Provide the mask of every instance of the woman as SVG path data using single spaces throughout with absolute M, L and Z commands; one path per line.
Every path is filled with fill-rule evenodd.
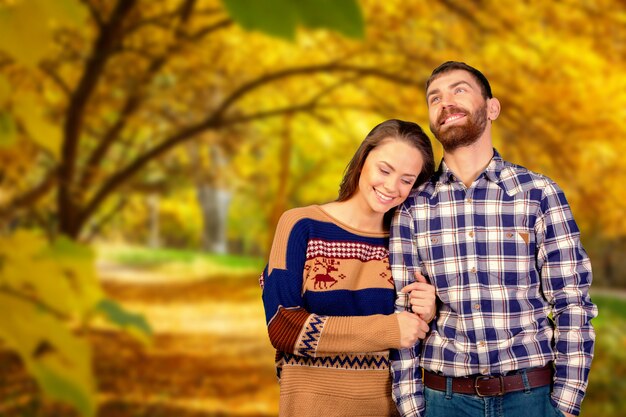
M 429 139 L 417 124 L 393 119 L 379 124 L 367 136 L 348 165 L 340 187 L 338 199 L 334 202 L 289 210 L 282 215 L 276 230 L 268 264 L 261 277 L 264 304 L 270 340 L 277 351 L 277 371 L 281 388 L 279 410 L 281 416 L 380 416 L 398 415 L 391 397 L 388 349 L 412 347 L 429 330 L 426 322 L 434 316 L 434 291 L 431 286 L 419 310 L 420 316 L 407 312 L 393 315 L 395 294 L 388 258 L 389 224 L 395 208 L 405 200 L 411 190 L 428 179 L 434 171 L 434 157 Z

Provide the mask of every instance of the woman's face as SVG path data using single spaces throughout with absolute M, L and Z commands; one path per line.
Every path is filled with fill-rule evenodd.
M 386 138 L 375 148 L 369 153 L 364 163 L 359 179 L 359 186 L 355 195 L 362 203 L 363 209 L 376 213 L 383 214 L 404 201 L 410 192 L 423 166 L 423 159 L 420 152 L 414 147 L 404 141 L 391 138 Z

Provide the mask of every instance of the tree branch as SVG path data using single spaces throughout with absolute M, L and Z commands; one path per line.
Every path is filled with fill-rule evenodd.
M 125 127 L 130 117 L 138 110 L 140 105 L 144 98 L 143 93 L 144 88 L 164 66 L 173 55 L 178 48 L 178 44 L 175 42 L 168 46 L 167 50 L 163 54 L 152 61 L 137 84 L 139 86 L 134 93 L 130 93 L 120 113 L 120 117 L 106 133 L 90 156 L 87 162 L 82 176 L 79 182 L 79 189 L 83 190 L 87 189 L 91 181 L 102 161 Z M 175 32 L 177 41 L 183 36 L 183 32 L 178 29 L 185 26 L 192 14 L 195 0 L 185 0 L 178 9 L 180 16 L 178 27 Z
M 75 206 L 72 187 L 72 183 L 76 161 L 76 155 L 83 123 L 83 119 L 87 104 L 101 76 L 112 49 L 119 40 L 123 22 L 138 0 L 119 0 L 108 21 L 103 25 L 92 49 L 92 54 L 88 60 L 83 75 L 70 99 L 64 130 L 64 140 L 61 152 L 61 162 L 59 168 L 59 185 L 58 202 L 60 218 L 60 230 L 70 236 L 75 236 L 78 231 L 75 224 Z
M 322 106 L 313 101 L 309 101 L 309 102 L 299 105 L 280 108 L 267 111 L 263 111 L 247 115 L 243 115 L 222 120 L 219 125 L 219 127 L 226 127 L 261 119 L 264 119 L 272 117 L 310 111 L 311 111 Z
M 190 41 L 197 41 L 209 34 L 221 29 L 226 28 L 232 25 L 233 23 L 232 19 L 228 18 L 217 22 L 213 24 L 200 29 L 194 33 L 187 35 L 182 36 L 184 39 Z
M 512 33 L 518 40 L 522 44 L 538 52 L 539 48 L 534 44 L 530 42 L 526 33 L 520 33 L 515 30 L 511 31 L 511 23 L 505 21 L 499 16 L 495 16 L 487 10 L 488 16 L 484 20 L 492 25 L 488 26 L 481 22 L 477 18 L 481 13 L 485 14 L 485 8 L 477 2 L 473 2 L 477 9 L 481 11 L 478 13 L 463 5 L 464 3 L 451 0 L 440 0 L 452 13 L 456 14 L 470 24 L 478 29 L 481 33 L 490 34 Z M 496 27 L 493 24 L 500 26 Z
M 146 26 L 153 25 L 162 27 L 164 23 L 180 14 L 183 7 L 181 6 L 174 10 L 173 11 L 154 16 L 134 23 L 130 25 L 126 28 L 125 35 L 132 33 Z M 218 13 L 222 13 L 222 10 L 217 8 L 209 9 L 205 9 L 196 10 L 194 13 L 195 16 L 205 15 L 209 16 Z
M 415 79 L 403 77 L 397 74 L 386 72 L 377 68 L 356 66 L 345 64 L 328 63 L 326 64 L 316 65 L 286 69 L 262 76 L 241 86 L 225 99 L 222 104 L 209 118 L 215 120 L 222 118 L 223 114 L 238 100 L 250 92 L 265 85 L 278 80 L 295 76 L 312 74 L 322 72 L 332 73 L 333 72 L 349 72 L 363 76 L 374 76 L 378 78 L 405 85 L 421 86 Z
M 284 78 L 321 72 L 349 72 L 356 75 L 376 77 L 405 85 L 419 85 L 415 80 L 373 68 L 334 64 L 327 64 L 287 69 L 261 77 L 244 85 L 230 95 L 215 112 L 204 120 L 181 131 L 166 139 L 156 146 L 138 157 L 123 169 L 117 172 L 108 179 L 84 208 L 77 216 L 78 227 L 82 226 L 87 219 L 95 212 L 105 198 L 118 187 L 134 175 L 149 162 L 161 156 L 175 146 L 205 131 L 284 114 L 309 111 L 320 106 L 316 101 L 321 97 L 316 97 L 315 101 L 311 101 L 297 106 L 293 106 L 225 119 L 222 116 L 234 103 L 248 93 L 269 83 Z
M 169 138 L 137 158 L 125 168 L 117 172 L 108 179 L 91 200 L 79 214 L 77 219 L 79 227 L 94 213 L 105 198 L 113 191 L 131 177 L 152 160 L 157 158 L 176 145 L 184 141 L 217 125 L 210 125 L 205 122 L 187 128 Z
M 82 3 L 86 6 L 89 11 L 92 18 L 96 24 L 100 27 L 104 26 L 104 22 L 101 14 L 99 10 L 97 10 L 95 6 L 91 1 L 92 0 L 81 0 Z
M 60 89 L 65 93 L 67 97 L 71 97 L 72 93 L 71 89 L 59 75 L 60 74 L 56 73 L 52 63 L 44 61 L 39 65 L 40 69 L 51 78 Z
M 111 147 L 119 137 L 120 134 L 126 126 L 129 118 L 138 109 L 141 99 L 138 95 L 131 95 L 127 100 L 122 110 L 118 119 L 99 141 L 98 145 L 91 154 L 86 163 L 81 177 L 78 183 L 78 189 L 82 190 L 86 190 L 89 186 L 94 177 L 97 172 L 100 165 Z
M 0 218 L 4 218 L 16 210 L 23 207 L 33 205 L 38 200 L 48 193 L 54 186 L 57 180 L 56 169 L 48 173 L 48 174 L 40 184 L 23 194 L 15 198 L 8 204 L 4 208 L 0 209 Z
M 105 225 L 111 221 L 115 216 L 128 202 L 126 197 L 122 196 L 114 208 L 110 212 L 105 215 L 96 223 L 94 225 L 91 229 L 88 236 L 84 240 L 89 243 L 100 231 L 103 227 Z
M 196 3 L 196 0 L 183 0 L 178 10 L 179 15 L 180 13 L 180 18 L 181 22 L 185 22 L 188 21 L 192 13 Z

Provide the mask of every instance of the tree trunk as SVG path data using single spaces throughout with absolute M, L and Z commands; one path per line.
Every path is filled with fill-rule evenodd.
M 291 131 L 291 116 L 287 115 L 284 120 L 284 124 L 281 139 L 282 139 L 280 147 L 279 158 L 278 185 L 275 200 L 269 215 L 268 222 L 268 238 L 266 242 L 265 249 L 266 253 L 269 253 L 273 240 L 273 235 L 280 217 L 288 207 L 290 164 L 293 146 Z
M 202 214 L 202 232 L 201 241 L 203 251 L 223 254 L 228 252 L 227 231 L 226 226 L 229 206 L 231 199 L 231 193 L 221 187 L 217 173 L 222 171 L 226 165 L 227 159 L 218 147 L 212 146 L 207 147 L 209 166 L 204 166 L 200 152 L 204 148 L 202 143 L 192 142 L 187 147 L 193 172 L 195 177 L 196 195 Z
M 147 202 L 148 209 L 149 213 L 149 228 L 148 243 L 148 247 L 155 249 L 160 247 L 159 206 L 160 199 L 158 194 L 153 193 L 153 194 L 148 195 Z
M 226 229 L 226 225 L 229 205 L 231 196 L 227 191 L 217 189 L 209 184 L 206 183 L 202 184 L 197 184 L 197 199 L 201 209 L 203 222 L 202 233 L 202 246 L 204 250 L 208 252 L 224 254 L 228 252 Z

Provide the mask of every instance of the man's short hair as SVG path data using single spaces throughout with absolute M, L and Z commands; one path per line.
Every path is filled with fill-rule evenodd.
M 445 73 L 456 70 L 463 70 L 469 72 L 476 80 L 481 88 L 482 95 L 485 99 L 493 97 L 489 82 L 485 76 L 480 71 L 475 68 L 470 66 L 463 62 L 455 61 L 448 61 L 435 68 L 426 82 L 426 92 L 433 81 L 440 76 Z

